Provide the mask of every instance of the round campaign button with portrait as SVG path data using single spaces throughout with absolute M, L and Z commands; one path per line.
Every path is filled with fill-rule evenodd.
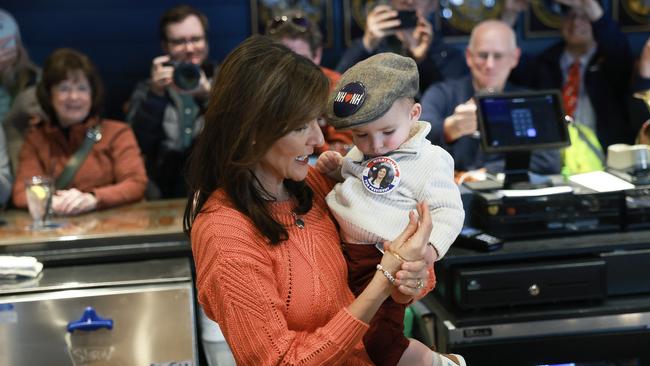
M 362 180 L 365 188 L 370 192 L 374 194 L 385 194 L 390 192 L 398 186 L 401 174 L 397 162 L 389 157 L 382 156 L 380 157 L 376 157 L 368 161 L 362 173 Z

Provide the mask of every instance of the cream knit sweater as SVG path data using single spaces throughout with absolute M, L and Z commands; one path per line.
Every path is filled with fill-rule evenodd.
M 440 257 L 444 256 L 460 231 L 464 220 L 464 212 L 458 188 L 454 181 L 453 160 L 445 150 L 431 144 L 426 138 L 431 126 L 426 122 L 417 122 L 415 134 L 387 156 L 398 163 L 401 174 L 399 185 L 390 192 L 382 195 L 370 193 L 363 185 L 362 174 L 367 162 L 364 158 L 363 153 L 355 147 L 348 153 L 344 159 L 341 171 L 344 181 L 336 185 L 326 198 L 328 206 L 340 225 L 342 240 L 351 243 L 374 243 L 395 239 L 408 223 L 408 211 L 414 210 L 418 201 L 426 200 L 429 204 L 433 225 L 430 241 L 436 248 Z

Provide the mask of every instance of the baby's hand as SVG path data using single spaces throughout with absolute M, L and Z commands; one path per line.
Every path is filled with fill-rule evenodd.
M 343 156 L 339 152 L 330 150 L 322 153 L 319 157 L 316 163 L 315 167 L 320 173 L 327 174 L 338 171 L 338 170 L 342 164 Z

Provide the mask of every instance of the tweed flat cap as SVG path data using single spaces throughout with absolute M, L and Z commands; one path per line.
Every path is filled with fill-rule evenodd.
M 327 108 L 328 122 L 337 129 L 348 129 L 371 122 L 383 116 L 398 98 L 405 97 L 415 97 L 419 88 L 419 76 L 416 63 L 413 59 L 393 53 L 380 53 L 354 65 L 343 74 L 337 86 L 337 90 L 330 95 Z

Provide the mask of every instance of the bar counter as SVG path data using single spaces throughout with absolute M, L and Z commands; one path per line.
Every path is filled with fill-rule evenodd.
M 58 228 L 39 231 L 33 231 L 28 228 L 32 220 L 27 210 L 10 210 L 3 212 L 0 217 L 7 223 L 0 225 L 0 255 L 30 255 L 46 262 L 67 261 L 72 260 L 76 261 L 104 259 L 130 259 L 134 257 L 156 257 L 174 255 L 188 255 L 190 251 L 188 240 L 182 230 L 182 222 L 186 199 L 175 199 L 173 200 L 147 201 L 125 206 L 69 217 L 55 217 L 51 220 L 62 225 Z

